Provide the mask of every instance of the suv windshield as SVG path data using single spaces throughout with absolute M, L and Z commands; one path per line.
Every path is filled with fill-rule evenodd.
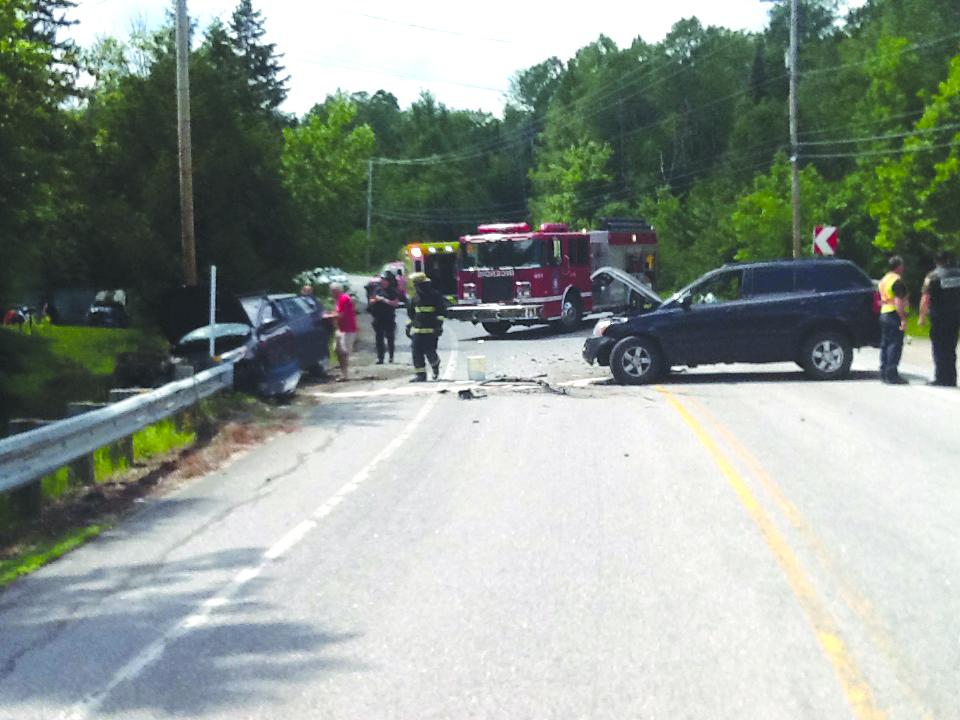
M 463 269 L 486 268 L 519 267 L 538 267 L 542 265 L 545 245 L 541 240 L 528 239 L 477 243 L 463 243 L 461 247 L 461 261 Z

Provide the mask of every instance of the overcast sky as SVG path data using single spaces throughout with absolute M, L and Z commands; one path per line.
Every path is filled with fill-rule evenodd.
M 342 9 L 331 8 L 332 3 L 285 0 L 254 0 L 254 6 L 264 13 L 269 41 L 276 43 L 290 75 L 290 94 L 285 110 L 301 114 L 339 88 L 350 92 L 388 89 L 406 106 L 426 89 L 449 107 L 479 109 L 499 114 L 512 74 L 554 55 L 565 60 L 602 33 L 625 47 L 638 35 L 647 41 L 660 41 L 677 20 L 696 15 L 704 24 L 759 31 L 766 23 L 770 3 L 759 0 L 601 0 L 573 3 L 490 0 L 480 3 L 421 0 L 400 3 L 377 0 L 363 0 Z M 72 17 L 80 22 L 72 31 L 79 43 L 89 45 L 100 35 L 126 37 L 135 22 L 159 27 L 171 0 L 79 0 Z M 188 0 L 189 13 L 204 29 L 214 16 L 228 18 L 237 0 Z M 860 5 L 865 0 L 851 0 L 850 5 Z

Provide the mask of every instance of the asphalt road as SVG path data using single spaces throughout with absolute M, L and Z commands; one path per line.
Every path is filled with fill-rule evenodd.
M 300 431 L 276 439 L 210 476 L 148 504 L 115 531 L 0 594 L 0 717 L 21 720 L 63 718 L 229 718 L 420 719 L 424 718 L 875 719 L 960 718 L 960 554 L 959 391 L 880 385 L 874 370 L 876 351 L 860 354 L 853 379 L 838 383 L 808 383 L 794 366 L 706 368 L 673 376 L 660 387 L 627 388 L 591 383 L 608 375 L 578 359 L 583 336 L 524 330 L 497 340 L 462 324 L 443 337 L 446 377 L 465 380 L 467 356 L 485 355 L 489 371 L 530 378 L 542 374 L 565 396 L 531 384 L 487 388 L 486 399 L 458 400 L 456 383 L 409 386 L 406 368 L 359 366 L 356 376 L 381 378 L 310 389 L 319 401 Z M 907 371 L 925 372 L 923 347 L 913 347 Z

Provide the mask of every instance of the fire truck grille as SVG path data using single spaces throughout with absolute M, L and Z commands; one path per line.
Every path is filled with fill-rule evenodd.
M 487 277 L 483 278 L 482 297 L 482 301 L 486 303 L 508 303 L 513 301 L 514 297 L 514 277 Z

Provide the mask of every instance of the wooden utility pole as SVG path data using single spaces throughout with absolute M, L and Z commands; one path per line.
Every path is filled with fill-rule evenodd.
M 798 10 L 799 0 L 791 0 L 789 67 L 790 82 L 789 91 L 789 98 L 792 192 L 792 216 L 793 258 L 799 258 L 801 254 L 801 229 L 800 206 L 801 200 L 799 170 L 798 109 Z
M 366 229 L 367 233 L 366 252 L 366 269 L 369 269 L 371 264 L 372 240 L 372 215 L 373 193 L 373 174 L 374 162 L 372 158 L 368 162 L 368 177 L 367 200 L 367 208 Z
M 189 19 L 187 13 L 186 0 L 177 0 L 176 34 L 178 134 L 181 211 L 182 270 L 184 283 L 188 286 L 198 285 L 194 213 L 191 123 L 189 73 L 189 44 L 190 36 Z

